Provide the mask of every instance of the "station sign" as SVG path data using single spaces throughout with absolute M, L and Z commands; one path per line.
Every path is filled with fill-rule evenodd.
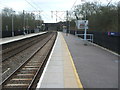
M 88 20 L 76 20 L 75 23 L 76 23 L 76 27 L 79 29 L 88 29 Z
M 120 32 L 108 32 L 108 36 L 120 36 Z

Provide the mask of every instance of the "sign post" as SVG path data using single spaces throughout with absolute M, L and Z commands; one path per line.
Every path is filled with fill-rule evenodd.
M 88 20 L 77 20 L 76 23 L 77 28 L 80 29 L 84 29 L 84 40 L 86 40 L 87 31 L 88 27 Z
M 86 19 L 84 22 L 85 22 L 85 27 L 84 36 L 84 40 L 86 40 L 87 31 L 88 27 L 88 23 Z

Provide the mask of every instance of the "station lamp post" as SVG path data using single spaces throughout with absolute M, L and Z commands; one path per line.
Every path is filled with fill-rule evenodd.
M 13 11 L 12 14 L 12 38 L 14 35 L 14 17 L 13 16 L 15 15 L 13 15 L 15 11 Z
M 86 37 L 87 34 L 87 30 L 86 25 L 87 21 L 86 23 L 87 20 L 86 9 L 85 7 L 85 27 L 84 36 L 84 40 L 86 40 L 87 35 Z

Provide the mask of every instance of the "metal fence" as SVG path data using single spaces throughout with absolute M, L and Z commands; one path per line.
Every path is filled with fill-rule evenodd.
M 93 38 L 94 40 L 93 34 L 86 34 L 86 40 L 92 42 L 93 44 Z M 76 34 L 74 35 L 79 36 L 83 38 L 84 36 L 84 34 Z

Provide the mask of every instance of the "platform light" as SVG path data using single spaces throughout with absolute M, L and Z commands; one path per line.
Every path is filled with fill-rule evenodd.
M 13 11 L 12 14 L 12 38 L 14 35 L 14 22 L 13 13 L 16 11 Z

